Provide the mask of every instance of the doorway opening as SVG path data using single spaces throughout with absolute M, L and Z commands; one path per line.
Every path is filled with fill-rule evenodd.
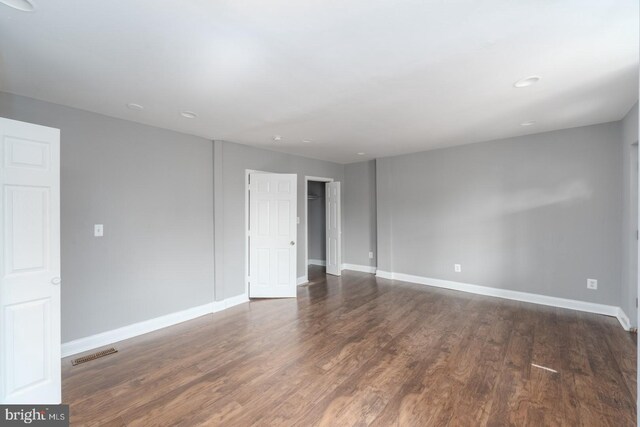
M 323 278 L 328 274 L 340 277 L 341 271 L 341 252 L 340 183 L 330 178 L 305 176 L 305 233 L 306 241 L 305 250 L 306 282 L 312 283 L 316 280 Z
M 307 184 L 307 252 L 308 256 L 307 269 L 308 282 L 312 282 L 326 275 L 326 201 L 325 182 L 309 180 Z

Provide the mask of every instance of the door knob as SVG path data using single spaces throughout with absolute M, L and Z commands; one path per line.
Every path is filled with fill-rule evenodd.
M 293 242 L 292 240 L 290 243 L 291 246 L 294 246 L 295 244 L 294 240 Z
M 51 279 L 51 282 L 52 284 L 57 286 L 61 284 L 61 278 L 59 277 L 55 277 Z

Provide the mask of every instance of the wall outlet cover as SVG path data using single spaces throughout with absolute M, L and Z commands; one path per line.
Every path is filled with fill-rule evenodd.
M 598 286 L 598 281 L 595 279 L 587 279 L 587 287 L 588 289 L 597 290 Z
M 454 271 L 457 272 L 461 272 L 461 265 L 459 264 L 454 264 Z
M 95 224 L 94 227 L 94 236 L 97 237 L 102 237 L 104 234 L 104 229 L 103 224 Z

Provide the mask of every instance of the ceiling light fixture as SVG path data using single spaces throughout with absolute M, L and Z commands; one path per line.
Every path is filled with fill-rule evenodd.
M 132 109 L 130 110 L 140 111 L 144 109 L 145 108 L 141 105 L 136 103 L 130 103 L 126 104 L 127 108 Z
M 361 156 L 366 154 L 363 152 L 359 152 L 356 154 Z
M 180 113 L 182 117 L 186 118 L 191 119 L 197 118 L 199 116 L 195 113 L 190 111 L 183 111 Z
M 302 142 L 305 143 L 310 143 L 313 141 L 309 139 L 303 139 Z
M 30 0 L 0 0 L 0 3 L 20 11 L 29 12 L 33 12 L 35 8 L 33 4 Z
M 530 121 L 526 121 L 521 123 L 521 126 L 530 126 L 535 124 L 537 122 L 532 120 Z
M 518 88 L 522 88 L 526 87 L 531 86 L 536 83 L 541 79 L 539 76 L 530 76 L 522 79 L 514 83 L 514 87 Z
M 279 135 L 274 135 L 273 137 L 273 141 L 277 142 L 282 140 L 282 137 Z

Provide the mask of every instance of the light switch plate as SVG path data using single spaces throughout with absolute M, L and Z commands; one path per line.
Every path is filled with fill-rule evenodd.
M 94 227 L 94 236 L 97 237 L 101 237 L 104 235 L 104 231 L 103 224 L 95 224 Z

